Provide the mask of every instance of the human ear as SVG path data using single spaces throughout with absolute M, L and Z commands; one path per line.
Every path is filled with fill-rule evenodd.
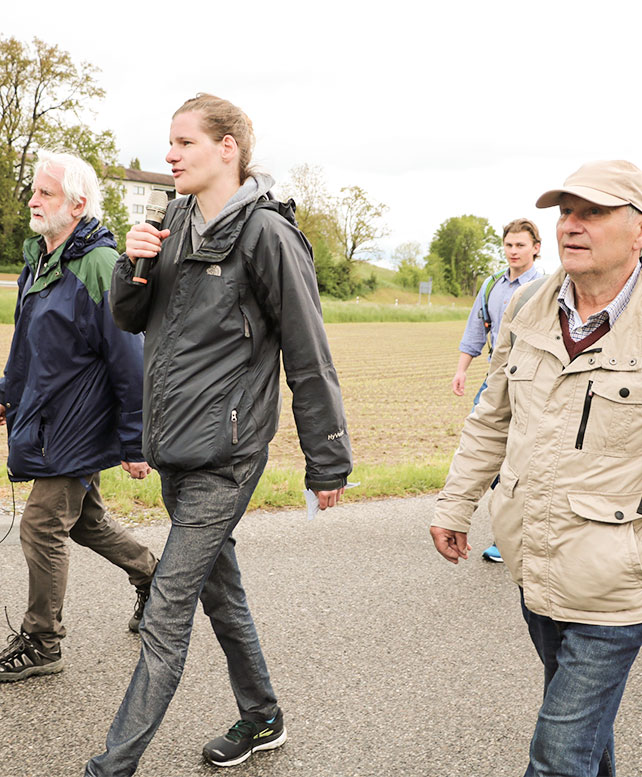
M 74 204 L 72 208 L 71 215 L 75 218 L 79 218 L 83 211 L 86 205 L 87 201 L 85 197 L 81 197 L 78 202 Z
M 635 228 L 633 248 L 635 250 L 642 251 L 642 216 L 638 217 Z
M 232 161 L 238 155 L 238 146 L 234 137 L 228 134 L 224 136 L 221 142 L 221 154 L 223 161 L 228 162 Z

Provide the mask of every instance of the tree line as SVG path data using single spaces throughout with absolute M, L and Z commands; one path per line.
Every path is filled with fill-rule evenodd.
M 376 260 L 381 254 L 377 242 L 389 232 L 382 221 L 388 206 L 372 202 L 359 186 L 344 187 L 336 197 L 328 193 L 321 167 L 304 164 L 291 169 L 289 179 L 282 188 L 282 196 L 293 198 L 297 205 L 296 215 L 299 225 L 313 245 L 320 291 L 336 297 L 346 298 L 375 289 L 377 280 L 374 274 L 361 280 L 355 272 L 355 263 L 363 258 Z M 424 256 L 419 242 L 407 242 L 398 246 L 391 256 L 396 270 L 395 279 L 401 286 L 417 291 L 420 282 L 431 279 L 434 292 L 457 296 L 475 294 L 481 281 L 499 266 L 501 240 L 486 218 L 466 215 L 447 219 L 438 228 L 430 244 L 428 254 Z
M 430 244 L 428 254 L 422 256 L 421 244 L 409 241 L 397 247 L 391 258 L 396 268 L 396 279 L 402 286 L 416 290 L 420 282 L 432 279 L 432 292 L 456 296 L 475 295 L 482 281 L 499 267 L 501 259 L 502 240 L 485 217 L 468 215 L 446 219 L 438 228 Z
M 384 204 L 371 201 L 367 193 L 359 186 L 342 187 L 337 196 L 329 195 L 321 167 L 303 164 L 292 168 L 289 179 L 279 187 L 279 194 L 283 199 L 292 198 L 296 204 L 296 217 L 299 226 L 311 243 L 314 251 L 316 272 L 320 293 L 345 300 L 357 294 L 375 290 L 378 279 L 373 271 L 367 278 L 362 278 L 355 268 L 360 260 L 377 258 L 380 254 L 377 242 L 389 232 L 382 219 L 389 208 Z
M 0 267 L 15 266 L 22 263 L 22 242 L 30 235 L 28 202 L 31 195 L 34 157 L 40 147 L 74 152 L 95 167 L 103 192 L 104 223 L 114 234 L 121 250 L 130 225 L 120 186 L 114 179 L 125 177 L 112 131 L 94 131 L 90 126 L 92 106 L 105 95 L 97 80 L 98 69 L 88 63 L 75 63 L 68 53 L 35 37 L 30 44 L 0 36 Z M 359 185 L 343 187 L 336 196 L 328 193 L 321 168 L 305 164 L 293 168 L 278 195 L 295 200 L 298 224 L 313 246 L 320 293 L 344 299 L 376 289 L 376 273 L 365 274 L 357 269 L 360 262 L 381 257 L 378 242 L 389 233 L 384 218 L 389 207 L 373 200 Z M 422 257 L 419 243 L 405 243 L 393 253 L 399 284 L 416 289 L 420 281 L 432 277 L 434 291 L 457 295 L 473 292 L 480 277 L 487 275 L 496 258 L 500 240 L 486 220 L 470 215 L 447 220 L 438 228 L 427 255 Z M 138 159 L 131 162 L 140 169 Z

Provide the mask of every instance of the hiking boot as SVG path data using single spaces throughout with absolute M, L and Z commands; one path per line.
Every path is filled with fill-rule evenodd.
M 482 558 L 488 561 L 501 563 L 503 560 L 497 547 L 494 543 L 482 552 Z
M 149 598 L 151 583 L 136 587 L 137 597 L 134 612 L 129 622 L 128 626 L 130 631 L 137 633 L 139 632 L 139 626 L 142 619 L 145 605 Z
M 33 637 L 22 631 L 9 638 L 9 646 L 0 653 L 0 682 L 10 682 L 22 680 L 30 676 L 53 674 L 62 671 L 64 664 L 61 654 L 60 646 L 55 651 L 47 650 Z
M 261 723 L 243 720 L 237 721 L 224 736 L 217 737 L 206 744 L 203 750 L 203 755 L 208 763 L 221 767 L 232 766 L 242 763 L 255 751 L 276 749 L 286 741 L 287 733 L 283 723 L 283 715 L 280 709 L 274 719 Z

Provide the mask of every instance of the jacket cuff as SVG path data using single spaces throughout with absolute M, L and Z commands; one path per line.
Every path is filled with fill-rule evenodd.
M 306 476 L 305 481 L 306 488 L 315 491 L 332 491 L 344 487 L 347 482 L 347 476 L 336 477 L 330 480 L 326 480 L 322 481 L 317 479 L 311 479 Z
M 124 461 L 128 463 L 133 463 L 142 462 L 146 461 L 145 456 L 140 448 L 130 447 L 121 447 L 120 456 L 121 454 L 121 461 Z
M 134 284 L 132 280 L 135 274 L 135 266 L 130 259 L 127 254 L 124 253 L 119 256 L 120 261 L 117 263 L 118 273 L 122 279 L 129 283 Z
M 460 518 L 459 517 L 435 515 L 429 526 L 437 527 L 464 533 L 469 533 L 471 527 L 471 523 L 470 519 Z

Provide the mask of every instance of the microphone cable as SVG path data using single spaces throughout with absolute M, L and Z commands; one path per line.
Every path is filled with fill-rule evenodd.
M 0 543 L 4 542 L 11 532 L 15 523 L 16 513 L 16 507 L 14 486 L 13 481 L 10 481 L 12 497 L 12 516 L 10 525 L 4 536 L 0 539 Z

